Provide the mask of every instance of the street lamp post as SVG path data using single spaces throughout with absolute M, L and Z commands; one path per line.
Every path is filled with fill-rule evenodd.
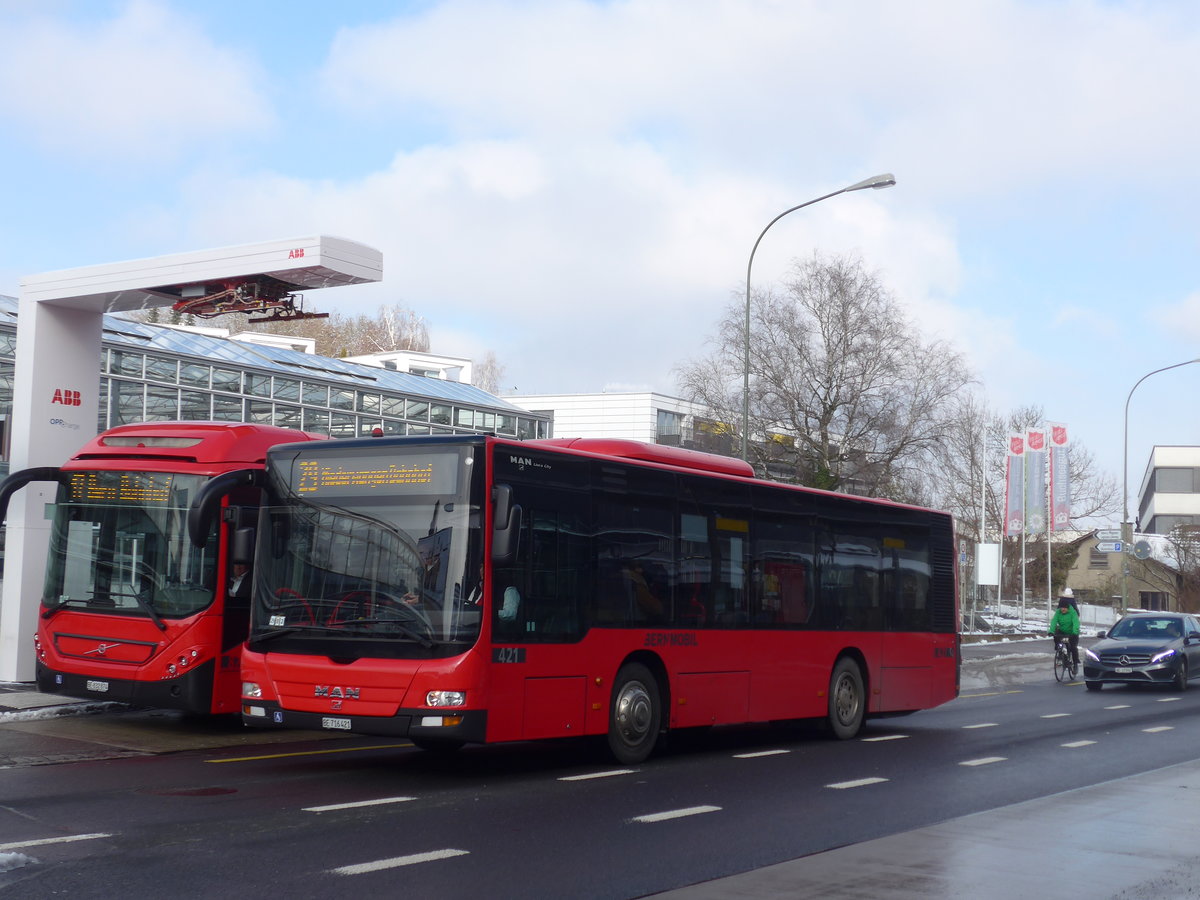
M 896 180 L 892 174 L 886 173 L 865 180 L 790 208 L 782 212 L 769 222 L 759 235 L 752 248 L 747 267 L 745 302 L 744 343 L 744 375 L 742 421 L 741 456 L 742 460 L 748 460 L 749 399 L 750 363 L 751 297 L 750 290 L 752 265 L 755 253 L 764 235 L 780 219 L 793 212 L 843 193 L 867 189 L 881 189 L 896 185 Z
M 1130 542 L 1132 530 L 1128 513 L 1128 429 L 1129 407 L 1133 393 L 1141 383 L 1152 375 L 1191 364 L 1200 363 L 1200 358 L 1196 358 L 1154 370 L 1145 374 L 1134 383 L 1127 396 L 1124 409 L 1124 418 L 1123 489 L 1123 507 L 1121 527 L 1122 531 L 1122 613 L 1127 609 L 1128 597 L 1128 566 L 1125 553 Z

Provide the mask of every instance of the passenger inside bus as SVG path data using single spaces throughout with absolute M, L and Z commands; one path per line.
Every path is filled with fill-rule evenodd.
M 664 619 L 664 609 L 661 600 L 655 596 L 648 584 L 643 564 L 637 560 L 632 560 L 625 563 L 622 569 L 627 594 L 630 600 L 631 619 L 661 623 Z

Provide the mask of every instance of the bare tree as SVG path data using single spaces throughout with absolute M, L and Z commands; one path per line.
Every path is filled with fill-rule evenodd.
M 504 368 L 497 360 L 494 352 L 488 351 L 482 360 L 475 363 L 473 370 L 473 380 L 475 385 L 483 390 L 493 394 L 499 393 L 501 381 L 504 374 Z
M 990 411 L 974 396 L 966 393 L 955 401 L 957 412 L 942 449 L 931 462 L 925 503 L 953 512 L 959 536 L 969 542 L 1002 542 L 1004 567 L 1001 577 L 1005 595 L 1019 596 L 1021 584 L 1021 538 L 1002 536 L 1006 484 L 1007 440 L 1010 433 L 1020 433 L 1045 425 L 1045 413 L 1039 405 L 1023 406 L 1004 416 Z M 1098 470 L 1090 449 L 1074 440 L 1068 446 L 1072 501 L 1072 530 L 1053 537 L 1051 585 L 1055 591 L 1066 585 L 1067 577 L 1078 555 L 1078 531 L 1092 529 L 1098 520 L 1107 519 L 1119 509 L 1119 489 L 1114 477 Z M 1046 583 L 1046 539 L 1025 540 L 1025 586 L 1039 591 Z M 979 529 L 982 510 L 983 532 Z
M 324 318 L 291 319 L 252 323 L 249 316 L 239 313 L 230 313 L 205 319 L 202 324 L 228 329 L 232 332 L 255 332 L 310 339 L 316 342 L 317 352 L 325 356 L 342 357 L 398 350 L 428 351 L 430 345 L 427 325 L 423 317 L 403 305 L 380 306 L 374 316 L 362 314 L 351 316 L 334 311 Z M 161 321 L 158 309 L 150 309 L 135 317 L 141 321 L 156 323 Z M 181 324 L 180 314 L 172 310 L 167 320 L 172 324 Z M 190 315 L 186 324 L 193 324 Z
M 942 342 L 927 340 L 909 323 L 893 296 L 857 257 L 813 258 L 796 264 L 783 292 L 758 292 L 751 297 L 750 362 L 750 444 L 756 469 L 816 487 L 909 500 L 921 486 L 920 473 L 951 425 L 952 400 L 972 379 L 960 355 Z M 741 385 L 745 350 L 744 297 L 732 303 L 719 323 L 712 356 L 683 365 L 676 373 L 684 396 L 707 405 L 714 415 L 740 431 Z

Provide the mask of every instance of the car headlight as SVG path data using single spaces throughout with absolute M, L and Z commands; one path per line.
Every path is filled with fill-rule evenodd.
M 1100 662 L 1100 657 L 1090 649 L 1084 647 L 1084 653 L 1087 658 L 1092 661 L 1096 662 Z
M 465 692 L 460 691 L 456 691 L 434 690 L 436 691 L 429 691 L 426 696 L 426 705 L 430 707 L 462 707 L 465 703 Z
M 242 697 L 252 699 L 262 699 L 262 691 L 261 687 L 257 682 L 242 682 Z
M 1177 654 L 1176 649 L 1169 649 L 1159 653 L 1152 657 L 1151 663 L 1158 663 L 1171 658 Z

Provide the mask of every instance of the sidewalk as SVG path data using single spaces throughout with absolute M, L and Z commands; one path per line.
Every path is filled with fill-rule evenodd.
M 123 704 L 103 701 L 92 701 L 38 692 L 34 683 L 22 683 L 0 682 L 0 723 L 32 720 L 42 718 L 52 718 L 59 715 L 69 715 L 95 712 L 117 708 L 126 708 Z

